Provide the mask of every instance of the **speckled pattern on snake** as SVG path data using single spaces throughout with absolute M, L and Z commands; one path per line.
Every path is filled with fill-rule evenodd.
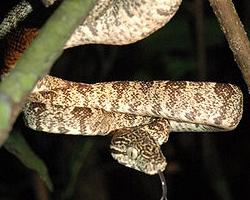
M 238 87 L 231 84 L 204 82 L 172 81 L 131 81 L 88 84 L 72 82 L 47 75 L 39 81 L 27 100 L 23 109 L 27 126 L 33 129 L 51 133 L 75 134 L 80 135 L 112 135 L 111 148 L 112 156 L 121 164 L 149 174 L 154 174 L 164 171 L 167 163 L 165 158 L 160 148 L 163 143 L 167 142 L 170 132 L 190 131 L 205 132 L 228 131 L 234 129 L 238 124 L 242 115 L 243 99 L 242 94 Z M 98 0 L 93 9 L 85 20 L 76 30 L 64 47 L 67 48 L 79 45 L 94 43 L 122 45 L 138 41 L 146 37 L 166 24 L 179 8 L 182 0 Z M 36 35 L 37 31 L 23 29 L 21 32 L 24 39 L 23 46 L 28 46 L 30 40 L 25 38 L 25 33 Z M 18 51 L 9 54 L 5 64 L 13 67 L 16 59 L 10 59 L 14 56 L 19 57 Z M 13 45 L 12 49 L 19 48 Z

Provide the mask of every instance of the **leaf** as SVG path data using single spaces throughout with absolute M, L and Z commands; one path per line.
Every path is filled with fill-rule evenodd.
M 23 134 L 12 132 L 9 137 L 4 146 L 7 150 L 8 151 L 16 156 L 24 165 L 30 169 L 31 169 L 38 173 L 38 174 L 45 183 L 51 192 L 53 190 L 53 186 L 50 178 L 48 172 L 47 168 L 44 162 L 35 154 L 26 141 L 22 135 Z

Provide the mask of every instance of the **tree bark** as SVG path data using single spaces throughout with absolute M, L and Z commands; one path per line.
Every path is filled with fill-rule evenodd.
M 220 24 L 221 28 L 224 33 L 230 47 L 233 53 L 235 60 L 239 67 L 241 71 L 246 84 L 248 88 L 248 92 L 250 93 L 250 44 L 246 33 L 238 15 L 235 8 L 233 3 L 232 0 L 209 0 L 211 6 Z

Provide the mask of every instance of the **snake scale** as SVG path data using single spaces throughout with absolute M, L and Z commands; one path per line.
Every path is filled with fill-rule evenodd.
M 198 132 L 227 131 L 234 129 L 241 119 L 243 107 L 243 98 L 240 89 L 236 86 L 229 84 L 206 82 L 172 81 L 120 81 L 103 83 L 89 84 L 72 82 L 46 75 L 37 84 L 29 96 L 23 108 L 26 125 L 33 129 L 53 133 L 85 135 L 113 135 L 110 147 L 112 156 L 120 163 L 127 166 L 148 174 L 154 174 L 164 171 L 167 164 L 166 160 L 161 150 L 161 145 L 167 141 L 170 132 L 194 131 Z M 94 43 L 122 45 L 141 40 L 166 24 L 179 8 L 182 0 L 98 0 L 83 23 L 79 26 L 66 44 L 65 48 L 86 44 Z M 5 62 L 10 68 L 14 67 L 16 58 L 20 57 L 20 48 L 27 47 L 32 39 L 26 39 L 25 34 L 36 36 L 37 31 L 22 29 L 23 39 L 17 43 L 23 43 L 21 47 L 15 44 L 10 48 L 15 51 L 9 53 Z

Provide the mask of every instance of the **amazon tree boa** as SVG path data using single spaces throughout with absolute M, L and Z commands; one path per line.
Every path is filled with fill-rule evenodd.
M 175 131 L 203 132 L 216 131 L 228 131 L 234 129 L 238 124 L 242 115 L 243 99 L 241 91 L 235 85 L 209 82 L 167 81 L 154 81 L 116 82 L 89 84 L 71 82 L 47 75 L 39 81 L 28 98 L 23 109 L 26 125 L 33 129 L 53 133 L 85 135 L 112 135 L 111 147 L 112 155 L 119 163 L 143 172 L 147 174 L 154 174 L 164 171 L 166 166 L 166 160 L 160 149 L 161 145 L 167 141 L 170 132 Z M 179 8 L 181 0 L 98 0 L 83 23 L 79 26 L 66 44 L 64 48 L 93 43 L 119 45 L 133 43 L 146 37 L 166 24 Z M 13 68 L 16 61 L 38 32 L 36 28 L 21 28 L 9 37 L 9 46 L 6 52 L 5 69 Z

